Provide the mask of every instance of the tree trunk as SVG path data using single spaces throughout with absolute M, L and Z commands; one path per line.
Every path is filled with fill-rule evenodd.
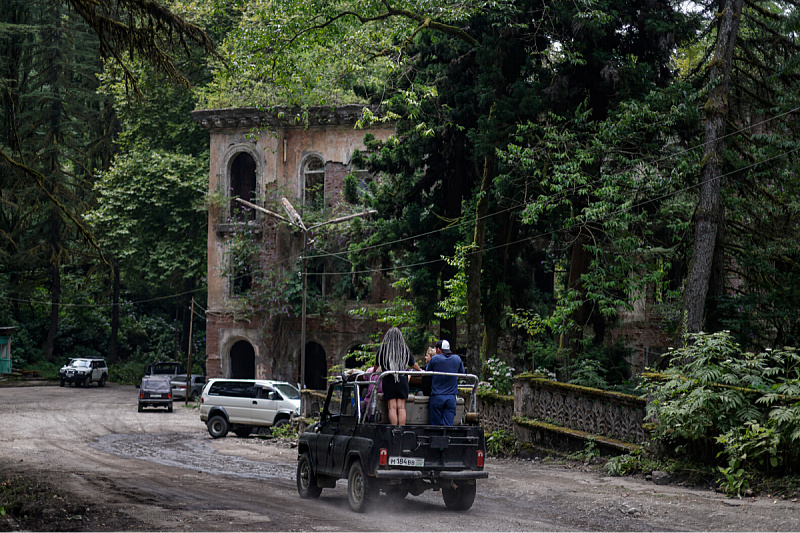
M 45 361 L 53 361 L 55 340 L 58 331 L 60 299 L 61 293 L 60 266 L 55 259 L 51 266 L 51 301 L 50 324 L 44 354 Z
M 440 339 L 447 339 L 450 343 L 454 351 L 459 348 L 457 330 L 457 317 L 451 317 L 453 318 L 440 319 L 439 330 L 440 328 Z M 447 291 L 444 286 L 445 280 L 451 279 L 455 274 L 455 269 L 449 265 L 445 265 L 441 273 L 440 288 L 440 293 L 443 298 L 447 297 Z M 462 349 L 459 353 L 463 353 Z
M 49 128 L 48 133 L 50 146 L 46 147 L 48 166 L 48 184 L 54 196 L 57 196 L 61 178 L 60 155 L 62 136 L 62 127 L 63 105 L 61 89 L 62 63 L 60 52 L 61 48 L 62 34 L 60 10 L 54 17 L 52 38 L 55 44 L 54 48 L 55 52 L 48 62 L 50 71 L 48 78 L 51 84 L 52 98 L 50 105 Z M 49 259 L 51 272 L 51 308 L 50 325 L 45 348 L 45 361 L 52 361 L 54 353 L 55 339 L 58 331 L 61 290 L 60 270 L 62 261 L 63 248 L 61 226 L 61 222 L 58 212 L 55 208 L 51 208 L 50 225 Z
M 113 287 L 112 306 L 111 329 L 111 342 L 109 352 L 109 363 L 114 365 L 117 361 L 119 322 L 119 309 L 120 283 L 119 262 L 118 258 L 114 258 L 113 263 Z
M 509 293 L 514 287 L 492 289 L 487 302 L 487 310 L 484 317 L 485 329 L 482 352 L 485 359 L 487 360 L 496 356 L 498 349 L 498 343 L 503 330 L 501 323 L 505 313 L 505 309 L 509 304 Z M 495 236 L 498 246 L 503 245 L 500 264 L 501 280 L 504 284 L 508 284 L 511 277 L 511 265 L 509 243 L 516 237 L 516 229 L 511 211 L 507 211 L 500 217 L 500 224 Z
M 709 84 L 712 88 L 706 105 L 705 136 L 705 151 L 701 175 L 699 200 L 695 215 L 695 238 L 692 257 L 686 284 L 683 307 L 683 334 L 702 331 L 703 317 L 717 242 L 718 232 L 723 217 L 720 191 L 723 162 L 725 125 L 728 113 L 728 89 L 733 55 L 738 32 L 743 0 L 731 0 L 724 4 L 718 19 L 718 28 L 715 52 L 711 65 Z
M 582 303 L 570 316 L 570 329 L 561 339 L 559 354 L 559 363 L 561 368 L 557 370 L 558 380 L 565 380 L 569 378 L 568 372 L 575 355 L 580 350 L 580 342 L 583 337 L 583 329 L 586 324 L 590 305 L 583 300 L 584 291 L 581 279 L 582 275 L 588 272 L 590 261 L 589 255 L 585 249 L 585 245 L 589 242 L 585 230 L 581 228 L 572 246 L 567 286 L 569 290 L 577 290 L 581 295 Z
M 481 314 L 481 277 L 486 225 L 486 216 L 488 212 L 488 193 L 494 176 L 497 163 L 495 151 L 492 151 L 485 157 L 482 182 L 476 209 L 475 229 L 473 243 L 477 247 L 468 256 L 466 271 L 467 281 L 467 343 L 465 367 L 469 364 L 469 371 L 482 378 L 483 359 L 481 351 L 482 347 Z

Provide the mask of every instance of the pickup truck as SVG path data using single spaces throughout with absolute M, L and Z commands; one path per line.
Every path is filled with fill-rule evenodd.
M 446 507 L 457 510 L 468 510 L 473 504 L 476 493 L 476 480 L 488 478 L 488 472 L 484 470 L 485 436 L 475 409 L 478 380 L 474 375 L 431 372 L 386 372 L 380 373 L 379 380 L 383 380 L 391 374 L 456 376 L 473 384 L 468 388 L 459 388 L 456 417 L 453 426 L 429 425 L 427 396 L 411 395 L 407 401 L 407 425 L 389 425 L 385 402 L 370 374 L 364 373 L 341 377 L 331 383 L 319 420 L 299 435 L 296 480 L 300 497 L 306 499 L 319 497 L 323 488 L 334 488 L 338 479 L 347 479 L 348 502 L 355 512 L 365 512 L 381 491 L 390 498 L 404 499 L 409 493 L 416 496 L 427 490 L 441 490 Z

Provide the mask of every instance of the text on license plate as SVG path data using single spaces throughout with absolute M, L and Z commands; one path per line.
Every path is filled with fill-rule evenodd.
M 153 398 L 160 398 L 163 396 L 160 394 L 151 394 L 150 397 Z
M 389 465 L 392 466 L 424 467 L 424 458 L 402 457 L 389 457 Z

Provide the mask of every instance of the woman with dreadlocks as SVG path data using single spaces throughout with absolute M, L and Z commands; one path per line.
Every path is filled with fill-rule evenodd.
M 422 370 L 415 361 L 411 352 L 405 342 L 401 332 L 397 327 L 392 327 L 386 333 L 381 344 L 376 357 L 376 365 L 380 366 L 383 371 L 404 371 L 410 367 L 417 371 Z M 389 421 L 392 425 L 405 425 L 407 416 L 405 406 L 409 393 L 408 379 L 406 375 L 391 374 L 383 379 L 382 385 L 384 397 L 387 402 Z

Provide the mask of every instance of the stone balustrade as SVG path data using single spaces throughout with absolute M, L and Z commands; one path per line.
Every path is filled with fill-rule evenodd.
M 649 436 L 644 427 L 646 400 L 635 396 L 552 381 L 535 374 L 525 374 L 514 379 L 514 416 L 526 419 L 531 419 L 585 432 L 589 434 L 608 437 L 629 443 L 640 444 L 649 440 Z

